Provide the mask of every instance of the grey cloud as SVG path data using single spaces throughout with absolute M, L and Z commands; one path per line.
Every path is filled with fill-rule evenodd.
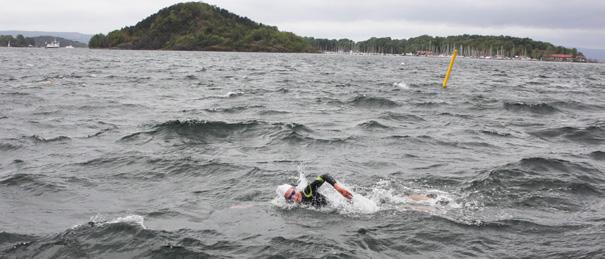
M 526 26 L 550 28 L 601 28 L 605 23 L 605 1 L 564 1 L 560 0 L 544 1 L 515 0 L 503 1 L 473 1 L 463 0 L 441 1 L 393 1 L 389 0 L 377 1 L 347 1 L 343 0 L 327 1 L 309 0 L 299 4 L 293 4 L 287 1 L 279 1 L 259 0 L 246 4 L 242 1 L 230 0 L 226 1 L 210 1 L 231 10 L 241 10 L 240 14 L 259 18 L 268 23 L 280 23 L 300 21 L 348 21 L 371 20 L 401 20 L 481 26 Z

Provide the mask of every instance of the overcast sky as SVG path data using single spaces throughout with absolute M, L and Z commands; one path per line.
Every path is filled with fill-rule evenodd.
M 239 15 L 248 17 L 255 21 L 276 26 L 281 30 L 294 32 L 299 35 L 326 38 L 349 38 L 357 41 L 375 37 L 409 38 L 425 34 L 436 36 L 456 35 L 460 34 L 507 35 L 531 38 L 569 47 L 605 49 L 605 0 L 432 0 L 312 0 L 296 1 L 274 0 L 209 0 L 205 2 L 219 6 Z M 0 0 L 0 30 L 74 31 L 91 34 L 108 32 L 125 26 L 132 25 L 162 8 L 183 1 L 169 0 L 129 0 L 125 1 L 111 0 L 96 1 L 88 0 Z

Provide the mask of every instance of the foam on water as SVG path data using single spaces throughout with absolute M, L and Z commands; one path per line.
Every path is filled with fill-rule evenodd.
M 409 86 L 403 81 L 399 81 L 401 82 L 397 82 L 393 83 L 393 86 L 398 87 L 404 89 L 409 89 Z

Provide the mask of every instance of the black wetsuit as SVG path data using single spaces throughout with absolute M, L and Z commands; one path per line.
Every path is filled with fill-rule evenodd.
M 305 187 L 302 193 L 302 199 L 301 203 L 311 205 L 315 207 L 319 207 L 327 205 L 328 201 L 326 197 L 318 192 L 319 187 L 323 185 L 324 182 L 329 182 L 333 187 L 336 182 L 329 174 L 325 174 L 320 176 L 319 176 L 311 183 Z

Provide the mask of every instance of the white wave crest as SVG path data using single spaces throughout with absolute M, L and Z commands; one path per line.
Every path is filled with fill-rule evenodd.
M 409 86 L 403 81 L 399 82 L 397 82 L 393 83 L 394 88 L 395 87 L 398 87 L 404 89 L 409 89 Z
M 144 224 L 144 218 L 143 216 L 132 214 L 134 215 L 127 215 L 123 217 L 119 217 L 109 220 L 107 219 L 103 216 L 99 214 L 96 215 L 91 217 L 87 223 L 88 225 L 101 226 L 106 225 L 104 224 L 126 223 L 139 225 L 141 228 L 146 229 L 146 227 Z M 82 226 L 82 224 L 80 224 L 73 226 L 72 229 L 77 228 Z

